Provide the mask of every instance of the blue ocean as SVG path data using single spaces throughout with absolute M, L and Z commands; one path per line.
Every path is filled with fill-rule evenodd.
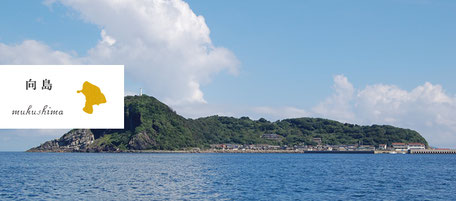
M 0 200 L 456 200 L 456 155 L 391 155 L 353 154 L 165 154 L 143 153 L 38 153 L 2 152 L 0 156 Z

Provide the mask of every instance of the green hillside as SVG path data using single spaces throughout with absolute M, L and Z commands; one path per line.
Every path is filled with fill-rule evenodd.
M 390 144 L 394 142 L 419 142 L 427 144 L 426 140 L 416 131 L 388 126 L 362 126 L 350 124 L 345 124 L 335 121 L 317 118 L 307 118 L 287 119 L 274 122 L 270 122 L 264 119 L 252 120 L 247 117 L 238 118 L 215 116 L 201 118 L 194 120 L 185 118 L 179 115 L 169 107 L 152 97 L 144 96 L 125 97 L 125 130 L 97 130 L 93 131 L 97 140 L 102 144 L 123 149 L 148 149 L 171 150 L 193 147 L 207 148 L 211 144 L 227 143 L 246 144 L 256 144 L 261 143 L 291 145 L 300 144 L 313 144 L 312 138 L 317 137 L 321 138 L 324 144 L 355 144 L 359 142 L 366 145 Z M 264 133 L 275 133 L 285 137 L 281 143 L 260 138 Z M 138 134 L 148 136 L 138 137 Z
M 144 150 L 178 150 L 192 147 L 207 148 L 212 144 L 230 143 L 237 144 L 269 144 L 293 146 L 299 144 L 305 144 L 310 145 L 314 144 L 313 138 L 321 138 L 323 144 L 335 145 L 340 144 L 355 144 L 360 143 L 367 145 L 390 144 L 394 142 L 419 142 L 427 145 L 426 140 L 416 131 L 383 125 L 364 126 L 342 123 L 336 121 L 318 118 L 305 118 L 287 119 L 274 122 L 270 122 L 262 118 L 258 120 L 253 120 L 247 117 L 238 118 L 217 116 L 213 116 L 196 119 L 187 119 L 179 115 L 169 107 L 153 97 L 145 96 L 131 96 L 125 97 L 125 130 L 91 130 L 95 140 L 82 151 Z M 273 133 L 283 137 L 282 141 L 267 140 L 260 136 Z M 63 146 L 69 143 L 57 140 L 53 143 Z M 69 132 L 77 134 L 77 129 Z M 70 137 L 64 135 L 61 139 Z

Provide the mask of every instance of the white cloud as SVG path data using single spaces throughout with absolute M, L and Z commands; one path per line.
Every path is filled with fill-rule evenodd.
M 176 108 L 179 114 L 192 118 L 217 114 L 222 115 L 240 117 L 246 115 L 254 119 L 262 117 L 272 120 L 301 117 L 320 117 L 332 119 L 344 122 L 366 125 L 377 124 L 386 124 L 416 130 L 427 139 L 430 145 L 444 147 L 454 147 L 456 143 L 456 97 L 447 93 L 443 90 L 442 86 L 433 84 L 427 82 L 409 91 L 402 89 L 397 86 L 384 84 L 368 85 L 360 89 L 355 88 L 344 75 L 338 75 L 334 77 L 333 94 L 311 109 L 302 109 L 294 107 L 271 107 L 267 106 L 255 107 L 247 107 L 219 106 L 211 104 L 194 104 Z
M 124 92 L 124 96 L 131 96 L 140 95 L 138 94 L 140 93 L 136 92 L 125 90 Z
M 287 106 L 283 107 L 259 106 L 253 106 L 231 105 L 222 104 L 206 103 L 208 104 L 200 103 L 193 103 L 189 104 L 185 104 L 173 106 L 172 107 L 177 113 L 185 117 L 190 118 L 195 118 L 211 116 L 216 115 L 222 116 L 237 117 L 237 118 L 244 117 L 248 117 L 252 119 L 266 118 L 271 121 L 288 118 L 296 118 L 310 116 L 312 113 L 305 111 L 305 110 L 294 107 Z
M 107 46 L 111 46 L 115 44 L 116 40 L 113 38 L 107 35 L 105 30 L 104 29 L 101 31 L 101 35 L 102 39 L 100 43 L 102 44 L 106 44 Z
M 368 85 L 361 89 L 356 89 L 345 76 L 341 75 L 334 76 L 333 94 L 314 107 L 308 110 L 291 107 L 255 107 L 239 112 L 251 112 L 253 117 L 259 117 L 264 116 L 272 120 L 288 118 L 312 116 L 337 120 L 343 122 L 353 123 L 365 125 L 378 124 L 386 124 L 416 130 L 426 138 L 431 145 L 445 147 L 455 147 L 456 141 L 456 97 L 445 92 L 441 86 L 432 84 L 428 82 L 409 91 L 402 89 L 397 86 L 384 84 Z
M 225 71 L 236 74 L 240 63 L 233 53 L 222 47 L 215 47 L 210 38 L 210 31 L 203 16 L 197 16 L 190 8 L 188 4 L 180 0 L 141 0 L 136 1 L 108 0 L 45 0 L 45 4 L 50 7 L 57 2 L 70 7 L 79 12 L 83 20 L 101 27 L 99 43 L 88 51 L 88 55 L 84 57 L 55 50 L 40 42 L 32 40 L 26 40 L 19 44 L 0 44 L 0 64 L 126 64 L 126 76 L 140 83 L 151 94 L 171 105 L 184 115 L 194 117 L 216 114 L 232 116 L 242 116 L 248 114 L 255 116 L 268 116 L 273 119 L 308 116 L 316 116 L 335 119 L 340 121 L 363 124 L 388 124 L 415 129 L 424 135 L 432 145 L 449 146 L 456 144 L 456 98 L 443 90 L 442 86 L 426 83 L 410 91 L 405 90 L 393 85 L 380 84 L 367 86 L 362 89 L 356 89 L 344 75 L 334 76 L 334 93 L 315 107 L 308 110 L 291 107 L 260 107 L 238 108 L 205 104 L 204 95 L 201 86 L 210 82 L 212 77 L 219 72 Z
M 44 43 L 33 40 L 26 40 L 19 44 L 6 44 L 0 43 L 0 64 L 124 64 L 126 68 L 126 76 L 151 94 L 169 104 L 189 109 L 188 105 L 206 103 L 201 86 L 210 82 L 213 76 L 223 71 L 236 74 L 239 67 L 239 62 L 233 53 L 226 48 L 214 46 L 210 38 L 210 31 L 203 16 L 196 16 L 187 3 L 180 0 L 139 0 L 135 1 L 123 0 L 77 0 L 46 0 L 42 3 L 52 9 L 53 4 L 60 3 L 76 10 L 85 21 L 98 25 L 101 29 L 99 43 L 88 51 L 87 56 L 82 57 L 75 54 L 54 50 Z M 55 135 L 57 132 L 29 130 L 18 130 L 13 133 L 17 135 L 23 133 L 41 135 Z M 134 94 L 128 90 L 125 94 Z M 60 134 L 65 132 L 56 131 Z
M 175 110 L 178 114 L 183 116 L 187 118 L 195 118 L 211 116 L 215 115 L 224 116 L 228 116 L 239 117 L 246 111 L 241 108 L 243 107 L 228 105 L 222 105 L 210 103 L 200 103 L 196 102 L 194 103 L 182 104 L 171 106 L 173 110 Z
M 264 106 L 260 107 L 254 107 L 250 110 L 256 118 L 258 118 L 263 117 L 271 120 L 275 120 L 289 118 L 297 118 L 309 116 L 312 113 L 310 113 L 305 110 L 294 107 L 273 107 Z
M 223 70 L 233 74 L 238 72 L 239 62 L 232 52 L 222 47 L 215 47 L 210 38 L 210 31 L 203 16 L 197 16 L 191 9 L 188 4 L 180 0 L 140 0 L 136 1 L 120 0 L 99 0 L 95 1 L 87 0 L 48 0 L 43 3 L 51 8 L 54 3 L 61 3 L 77 11 L 83 20 L 97 25 L 102 28 L 100 34 L 101 38 L 98 44 L 89 50 L 87 57 L 79 57 L 75 55 L 53 50 L 45 44 L 35 41 L 29 40 L 17 45 L 0 44 L 0 64 L 124 64 L 126 68 L 126 76 L 135 81 L 151 94 L 169 104 L 174 105 L 193 103 L 206 103 L 201 86 L 210 82 L 212 77 Z
M 237 72 L 239 63 L 233 53 L 222 47 L 217 47 L 212 44 L 210 37 L 210 31 L 205 22 L 204 17 L 195 15 L 187 3 L 180 0 L 121 1 L 103 0 L 94 1 L 88 0 L 60 0 L 61 3 L 74 9 L 79 12 L 84 20 L 102 27 L 101 35 L 102 39 L 97 46 L 89 50 L 89 56 L 84 58 L 85 62 L 93 64 L 126 64 L 126 75 L 143 84 L 145 89 L 167 103 L 174 105 L 186 103 L 205 103 L 204 94 L 201 90 L 200 86 L 209 82 L 214 75 L 224 70 L 233 73 Z
M 26 40 L 19 44 L 8 45 L 0 43 L 0 64 L 80 64 L 80 59 L 75 58 L 73 55 L 59 51 L 52 50 L 51 48 L 44 44 L 40 42 L 33 40 Z
M 314 108 L 314 116 L 322 116 L 322 117 L 362 124 L 391 124 L 396 126 L 409 128 L 417 130 L 426 138 L 431 145 L 446 146 L 454 146 L 456 143 L 456 98 L 446 93 L 440 85 L 434 85 L 427 82 L 410 91 L 404 90 L 396 86 L 380 84 L 367 86 L 363 89 L 356 91 L 346 77 L 339 75 L 334 77 L 334 94 L 323 102 Z
M 341 75 L 334 76 L 334 83 L 333 87 L 334 93 L 331 97 L 329 97 L 324 101 L 315 107 L 313 108 L 313 112 L 321 115 L 324 117 L 328 118 L 330 117 L 335 118 L 341 121 L 348 122 L 352 121 L 355 117 L 352 111 L 352 101 L 354 92 L 354 88 L 352 84 L 348 80 L 345 76 Z

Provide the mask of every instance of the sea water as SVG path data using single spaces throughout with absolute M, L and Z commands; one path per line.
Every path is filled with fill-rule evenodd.
M 45 153 L 0 152 L 0 200 L 174 200 L 324 200 L 456 200 L 456 155 L 406 155 L 340 154 L 164 154 L 140 153 Z

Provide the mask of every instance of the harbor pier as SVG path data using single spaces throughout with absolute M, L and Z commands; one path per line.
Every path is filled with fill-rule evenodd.
M 417 149 L 413 150 L 409 150 L 409 153 L 412 154 L 456 154 L 456 149 Z

